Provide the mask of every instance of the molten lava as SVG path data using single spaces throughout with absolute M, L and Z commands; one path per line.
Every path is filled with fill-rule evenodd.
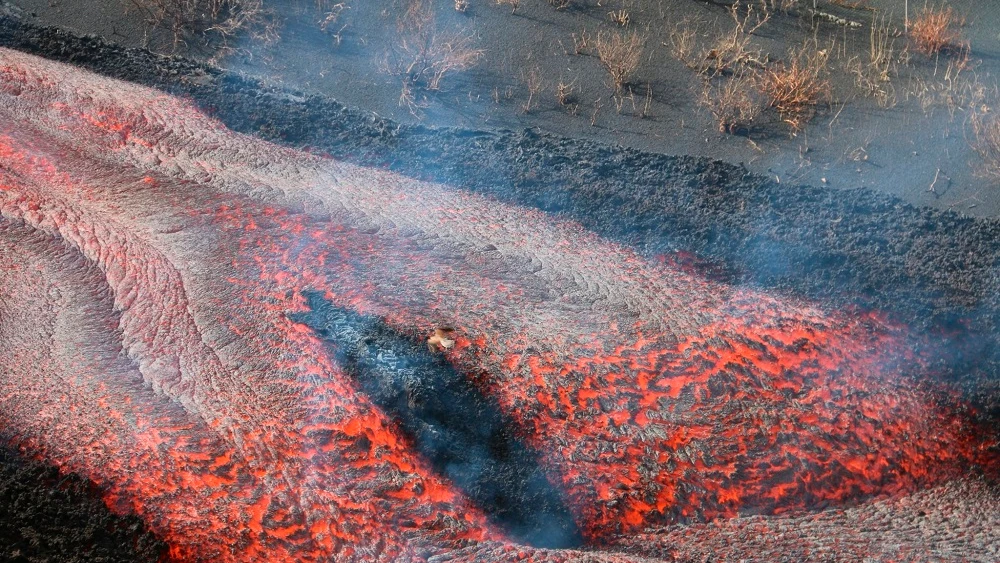
M 94 480 L 112 508 L 138 513 L 167 542 L 174 561 L 517 561 L 623 561 L 696 557 L 707 544 L 731 555 L 776 560 L 789 554 L 788 542 L 749 541 L 748 535 L 807 530 L 804 541 L 843 558 L 883 557 L 875 540 L 851 544 L 865 520 L 906 560 L 941 557 L 941 544 L 957 556 L 985 553 L 997 543 L 995 510 L 979 533 L 943 524 L 929 537 L 900 524 L 915 514 L 943 514 L 995 494 L 969 480 L 973 467 L 996 467 L 967 407 L 933 384 L 911 333 L 872 314 L 850 313 L 725 285 L 669 264 L 654 263 L 567 222 L 444 187 L 316 157 L 231 132 L 180 99 L 11 51 L 0 49 L 0 422 L 24 451 Z M 521 497 L 485 494 L 428 456 L 426 421 L 407 417 L 423 408 L 409 391 L 380 395 L 364 377 L 395 378 L 384 358 L 419 347 L 441 326 L 454 327 L 455 345 L 439 353 L 473 391 L 455 392 L 497 409 L 484 433 L 498 459 L 511 459 L 508 444 L 522 444 L 554 492 L 533 498 L 555 499 L 584 543 L 574 551 L 520 546 L 494 512 L 530 513 L 530 507 L 500 506 Z M 321 306 L 376 320 L 393 333 L 389 348 L 369 347 L 360 361 L 305 319 Z M 425 394 L 436 390 L 418 371 L 408 372 Z M 548 546 L 539 529 L 513 536 Z

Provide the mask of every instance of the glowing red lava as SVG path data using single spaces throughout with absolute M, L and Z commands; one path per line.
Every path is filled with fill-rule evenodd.
M 98 482 L 112 508 L 138 513 L 168 544 L 174 561 L 516 561 L 627 561 L 694 557 L 710 544 L 723 553 L 778 560 L 792 549 L 779 537 L 769 544 L 755 535 L 793 529 L 816 551 L 851 558 L 886 555 L 871 537 L 852 546 L 861 522 L 872 522 L 900 560 L 941 557 L 940 546 L 969 557 L 999 543 L 995 509 L 978 531 L 944 525 L 922 537 L 904 525 L 913 514 L 946 514 L 994 494 L 967 480 L 970 467 L 992 463 L 965 406 L 929 382 L 905 330 L 873 315 L 840 312 L 718 283 L 669 265 L 650 263 L 632 251 L 540 213 L 383 172 L 326 160 L 232 133 L 180 99 L 7 50 L 0 50 L 0 421 L 25 451 Z M 459 490 L 429 467 L 393 420 L 368 400 L 312 330 L 288 317 L 306 310 L 304 290 L 320 290 L 331 304 L 379 317 L 405 334 L 428 335 L 444 324 L 458 329 L 447 358 L 520 424 L 518 430 L 540 453 L 551 482 L 564 492 L 586 550 L 545 550 L 515 545 Z

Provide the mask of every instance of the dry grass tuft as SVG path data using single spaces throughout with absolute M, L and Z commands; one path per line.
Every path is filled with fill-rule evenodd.
M 577 99 L 578 90 L 576 86 L 576 79 L 568 83 L 561 79 L 559 80 L 555 93 L 557 102 L 561 106 L 566 107 L 576 103 Z
M 763 11 L 775 11 L 783 13 L 788 13 L 797 8 L 800 0 L 759 0 Z M 838 4 L 838 0 L 831 0 L 833 4 Z
M 893 78 L 897 73 L 899 62 L 895 45 L 895 40 L 887 18 L 884 14 L 873 18 L 870 30 L 868 57 L 855 57 L 848 61 L 846 68 L 854 75 L 855 83 L 859 90 L 867 96 L 872 97 L 880 107 L 886 108 L 894 105 L 896 101 L 895 89 L 892 82 Z
M 742 70 L 720 82 L 705 81 L 705 87 L 699 100 L 699 104 L 711 112 L 720 132 L 731 134 L 748 130 L 764 110 L 765 104 L 755 86 L 755 75 L 748 71 Z
M 276 20 L 273 13 L 264 7 L 264 0 L 129 0 L 131 4 L 145 14 L 148 24 L 170 31 L 173 35 L 175 47 L 198 35 L 215 36 L 224 42 L 238 34 L 249 34 L 253 39 L 268 43 L 277 41 L 278 37 Z
M 323 8 L 323 18 L 318 22 L 321 30 L 332 37 L 335 46 L 340 46 L 343 39 L 343 33 L 349 24 L 341 23 L 340 19 L 343 14 L 350 7 L 344 2 L 340 2 Z
M 600 32 L 596 38 L 594 44 L 598 57 L 611 77 L 616 92 L 622 92 L 633 76 L 639 65 L 644 49 L 645 37 L 635 32 Z
M 428 39 L 420 38 L 410 41 L 404 40 L 402 44 L 403 51 L 407 53 L 411 61 L 403 72 L 413 84 L 421 85 L 430 90 L 439 90 L 445 74 L 467 70 L 475 66 L 483 54 L 483 50 L 474 48 L 474 37 L 456 30 L 442 33 L 433 33 Z
M 729 32 L 716 40 L 714 46 L 706 50 L 701 58 L 697 71 L 712 77 L 732 72 L 738 67 L 749 65 L 762 66 L 767 60 L 759 50 L 755 51 L 751 49 L 752 35 L 768 22 L 771 16 L 769 11 L 759 11 L 754 9 L 752 5 L 748 7 L 745 13 L 741 15 L 735 3 L 730 9 L 730 15 L 733 21 L 733 27 Z
M 683 63 L 689 68 L 693 70 L 698 69 L 702 61 L 698 59 L 695 54 L 697 46 L 698 29 L 697 24 L 688 19 L 686 19 L 677 23 L 671 31 L 669 36 L 672 53 L 674 57 Z
M 629 12 L 623 8 L 622 9 L 609 12 L 609 17 L 611 21 L 615 23 L 621 27 L 627 27 L 631 21 Z
M 793 130 L 799 131 L 812 117 L 815 112 L 815 106 L 825 99 L 829 99 L 831 90 L 830 83 L 821 77 L 827 72 L 828 51 L 815 49 L 815 45 L 806 45 L 797 52 L 793 52 L 789 63 L 774 65 L 764 70 L 758 78 L 760 91 L 766 97 L 768 106 L 776 109 L 783 120 L 791 126 Z
M 972 65 L 967 50 L 962 50 L 948 60 L 945 69 L 931 80 L 926 80 L 919 77 L 913 77 L 907 92 L 908 97 L 915 98 L 924 112 L 929 113 L 938 107 L 946 108 L 952 118 L 961 113 L 979 111 L 988 101 L 996 98 L 996 87 L 982 81 L 980 75 L 971 71 Z
M 973 149 L 982 159 L 978 166 L 977 174 L 996 184 L 1000 184 L 1000 116 L 988 111 L 978 111 L 973 113 L 971 121 L 973 136 L 971 143 Z
M 537 104 L 537 99 L 545 88 L 545 84 L 542 72 L 540 67 L 536 66 L 526 72 L 522 71 L 521 78 L 528 90 L 528 97 L 521 109 L 526 114 L 530 113 Z
M 960 46 L 963 42 L 959 33 L 956 28 L 961 23 L 951 7 L 944 7 L 938 8 L 926 7 L 911 23 L 909 33 L 919 50 L 924 53 L 930 55 L 939 53 L 943 50 Z
M 582 29 L 579 35 L 575 33 L 571 34 L 574 46 L 574 54 L 581 55 L 585 54 L 591 49 L 591 38 L 586 29 Z

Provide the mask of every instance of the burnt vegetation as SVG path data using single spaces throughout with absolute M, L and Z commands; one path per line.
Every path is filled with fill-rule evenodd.
M 167 30 L 172 34 L 174 46 L 193 40 L 213 40 L 225 43 L 241 34 L 249 35 L 252 39 L 270 43 L 279 39 L 275 13 L 265 5 L 265 0 L 127 0 L 132 7 L 140 11 L 152 26 Z
M 690 69 L 694 91 L 691 99 L 719 132 L 759 139 L 805 132 L 818 116 L 832 121 L 844 107 L 870 103 L 883 110 L 903 105 L 929 113 L 943 107 L 953 116 L 969 116 L 994 103 L 994 89 L 976 70 L 975 50 L 963 33 L 966 16 L 945 2 L 911 6 L 904 15 L 879 10 L 866 1 L 824 0 L 736 0 L 705 6 L 693 1 L 680 7 L 633 0 L 549 0 L 545 6 L 523 6 L 519 0 L 492 0 L 478 4 L 463 0 L 393 0 L 382 7 L 381 18 L 394 28 L 391 39 L 370 43 L 370 37 L 351 33 L 352 0 L 288 0 L 310 16 L 338 49 L 348 40 L 355 51 L 369 51 L 380 73 L 396 82 L 398 106 L 418 120 L 425 120 L 429 108 L 492 99 L 494 106 L 507 106 L 514 115 L 545 114 L 552 109 L 606 128 L 610 113 L 659 121 L 664 107 L 677 103 L 666 95 L 658 65 L 679 63 Z M 147 16 L 149 23 L 169 31 L 176 45 L 209 38 L 227 46 L 232 38 L 245 35 L 259 43 L 279 41 L 281 28 L 273 0 L 124 0 Z M 534 26 L 539 9 L 563 23 L 539 27 L 540 40 L 563 51 L 561 59 L 526 45 L 509 50 L 484 40 L 482 15 L 509 20 L 508 26 Z M 465 75 L 487 62 L 491 81 L 487 90 L 478 93 Z M 974 154 L 982 155 L 983 123 L 965 119 Z M 574 72 L 567 76 L 567 62 Z

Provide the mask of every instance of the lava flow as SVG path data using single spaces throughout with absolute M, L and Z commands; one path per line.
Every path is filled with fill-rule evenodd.
M 873 314 L 848 313 L 726 285 L 642 256 L 549 216 L 435 185 L 325 159 L 230 132 L 183 100 L 8 50 L 0 50 L 0 423 L 22 451 L 94 480 L 113 509 L 135 512 L 169 545 L 173 561 L 651 561 L 700 557 L 705 545 L 716 545 L 729 556 L 781 561 L 789 544 L 754 536 L 801 529 L 796 545 L 839 558 L 936 559 L 949 554 L 970 559 L 998 548 L 996 512 L 972 524 L 947 515 L 995 494 L 974 475 L 995 466 L 987 436 L 972 424 L 968 407 L 932 383 L 917 337 Z M 412 351 L 440 326 L 454 327 L 455 345 L 431 360 Z M 379 344 L 364 344 L 364 330 L 326 331 L 333 318 L 377 321 Z M 542 499 L 561 524 L 549 532 L 524 499 Z M 877 541 L 855 542 L 859 522 L 869 522 L 894 552 L 882 552 Z M 932 531 L 912 533 L 917 514 L 944 514 Z M 442 410 L 453 401 L 463 420 L 456 426 Z M 468 416 L 470 405 L 481 405 L 483 416 Z

